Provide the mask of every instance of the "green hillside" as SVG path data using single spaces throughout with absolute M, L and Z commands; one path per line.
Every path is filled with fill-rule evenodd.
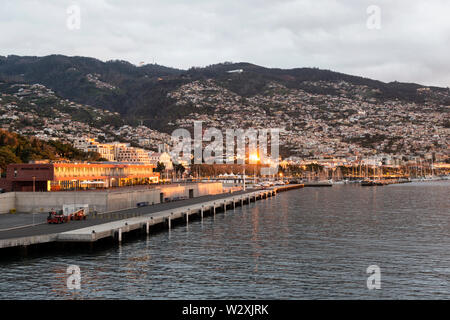
M 62 143 L 58 141 L 50 141 L 46 142 L 33 137 L 27 137 L 23 136 L 3 130 L 0 130 L 0 168 L 3 175 L 8 164 L 13 163 L 26 163 L 32 160 L 41 160 L 45 159 L 54 160 L 62 160 L 62 159 L 86 161 L 97 161 L 102 160 L 99 154 L 90 152 L 88 153 L 82 151 L 75 148 L 71 145 Z

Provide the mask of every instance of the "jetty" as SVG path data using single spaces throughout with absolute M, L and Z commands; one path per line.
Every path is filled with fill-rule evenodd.
M 304 187 L 332 187 L 333 185 L 332 183 L 328 182 L 306 182 L 305 184 L 304 182 Z
M 206 216 L 214 216 L 218 213 L 234 209 L 238 206 L 243 206 L 257 201 L 275 196 L 277 193 L 294 189 L 303 188 L 302 183 L 293 185 L 277 186 L 272 188 L 233 192 L 210 196 L 204 196 L 195 198 L 140 207 L 112 212 L 108 212 L 89 215 L 87 220 L 71 222 L 59 225 L 51 225 L 43 224 L 21 228 L 17 228 L 0 232 L 0 249 L 17 247 L 24 248 L 46 243 L 59 242 L 82 243 L 93 243 L 99 240 L 108 238 L 121 243 L 124 234 L 134 231 L 140 231 L 149 234 L 151 228 L 158 225 L 171 230 L 175 221 L 189 223 L 193 218 L 202 219 Z
M 361 182 L 361 186 L 384 186 L 394 184 L 408 183 L 412 181 L 411 180 L 403 179 L 380 179 L 376 180 L 365 180 Z

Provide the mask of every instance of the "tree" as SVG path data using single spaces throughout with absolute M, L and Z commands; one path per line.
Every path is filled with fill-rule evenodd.
M 176 174 L 180 173 L 181 177 L 185 171 L 185 167 L 181 164 L 176 164 L 175 166 L 175 170 Z
M 165 164 L 161 162 L 159 162 L 158 161 L 157 166 L 155 170 L 157 172 L 162 173 L 164 172 L 166 168 L 165 169 Z
M 60 141 L 43 141 L 33 137 L 22 136 L 12 132 L 5 131 L 0 129 L 0 165 L 5 166 L 10 163 L 26 163 L 32 160 L 39 160 L 43 159 L 48 160 L 57 160 L 62 158 L 72 160 L 100 161 L 104 160 L 98 152 L 85 152 L 74 147 L 70 144 L 64 143 Z
M 0 167 L 2 172 L 4 172 L 5 171 L 8 164 L 13 163 L 22 163 L 21 159 L 16 156 L 8 147 L 4 146 L 3 146 L 1 147 L 0 148 Z

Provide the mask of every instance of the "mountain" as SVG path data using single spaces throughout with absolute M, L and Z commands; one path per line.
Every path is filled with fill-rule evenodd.
M 125 61 L 118 60 L 103 62 L 94 58 L 53 55 L 42 57 L 10 56 L 0 58 L 0 93 L 10 94 L 6 100 L 20 104 L 22 93 L 18 86 L 38 84 L 55 93 L 54 99 L 43 104 L 38 98 L 31 101 L 35 112 L 48 110 L 56 103 L 61 106 L 64 101 L 69 101 L 62 112 L 71 107 L 72 120 L 79 103 L 85 111 L 82 119 L 89 119 L 89 126 L 102 130 L 108 121 L 111 140 L 122 133 L 124 125 L 136 129 L 141 124 L 156 131 L 151 133 L 163 140 L 167 138 L 157 132 L 171 133 L 175 128 L 182 127 L 191 128 L 193 120 L 203 120 L 205 126 L 223 128 L 232 127 L 283 128 L 284 147 L 288 151 L 284 155 L 292 154 L 304 156 L 359 154 L 368 155 L 379 153 L 417 155 L 422 156 L 429 151 L 446 154 L 449 122 L 450 92 L 448 88 L 429 87 L 414 83 L 386 82 L 315 68 L 301 68 L 289 69 L 267 68 L 248 63 L 232 63 L 228 62 L 183 70 L 152 64 L 144 65 L 139 67 Z M 86 110 L 108 110 L 112 115 L 104 114 L 99 121 Z M 135 129 L 136 143 L 139 135 Z M 81 119 L 78 111 L 76 120 Z
M 94 58 L 53 55 L 41 57 L 24 57 L 11 55 L 6 57 L 0 57 L 0 81 L 27 83 L 40 83 L 53 90 L 58 95 L 76 102 L 118 112 L 133 123 L 140 119 L 145 119 L 144 123 L 158 130 L 167 130 L 167 123 L 175 119 L 188 115 L 193 109 L 189 106 L 181 109 L 174 106 L 175 102 L 168 97 L 168 93 L 182 85 L 197 80 L 215 79 L 220 86 L 244 97 L 248 97 L 257 94 L 270 82 L 276 82 L 293 89 L 301 89 L 310 93 L 338 95 L 337 89 L 314 85 L 310 82 L 334 82 L 343 81 L 355 85 L 364 85 L 377 90 L 373 97 L 381 101 L 396 99 L 409 102 L 423 103 L 427 97 L 416 90 L 425 86 L 415 84 L 394 82 L 388 83 L 315 68 L 297 68 L 288 70 L 262 67 L 248 63 L 223 63 L 201 68 L 192 68 L 188 70 L 182 70 L 151 64 L 138 67 L 125 61 L 118 60 L 103 62 Z M 448 93 L 448 89 L 433 87 L 432 91 Z M 241 73 L 228 73 L 229 70 L 246 70 Z M 448 104 L 450 100 L 447 94 L 443 103 Z
M 114 61 L 102 62 L 96 59 L 81 57 L 69 57 L 57 55 L 42 57 L 22 57 L 16 56 L 0 57 L 0 81 L 27 83 L 40 83 L 53 90 L 60 96 L 82 104 L 86 104 L 118 112 L 132 119 L 135 114 L 140 114 L 143 108 L 150 106 L 150 111 L 165 106 L 161 93 L 165 88 L 156 83 L 159 77 L 169 77 L 179 74 L 179 70 L 156 65 L 147 65 L 139 68 L 125 61 Z

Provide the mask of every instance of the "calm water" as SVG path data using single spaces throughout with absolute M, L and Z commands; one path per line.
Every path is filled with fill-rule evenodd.
M 0 263 L 0 299 L 18 299 L 57 298 L 94 299 L 98 298 L 115 299 L 318 299 L 346 298 L 353 299 L 400 299 L 418 298 L 450 299 L 450 182 L 433 182 L 396 185 L 380 187 L 336 186 L 329 188 L 307 188 L 281 193 L 275 197 L 217 215 L 214 221 L 212 217 L 190 223 L 188 228 L 179 226 L 171 231 L 136 240 L 98 252 L 81 254 L 52 255 Z M 66 267 L 73 263 L 81 268 L 81 290 L 74 292 L 66 289 Z M 381 290 L 368 290 L 366 284 L 368 275 L 365 271 L 369 265 L 378 265 L 381 269 Z

